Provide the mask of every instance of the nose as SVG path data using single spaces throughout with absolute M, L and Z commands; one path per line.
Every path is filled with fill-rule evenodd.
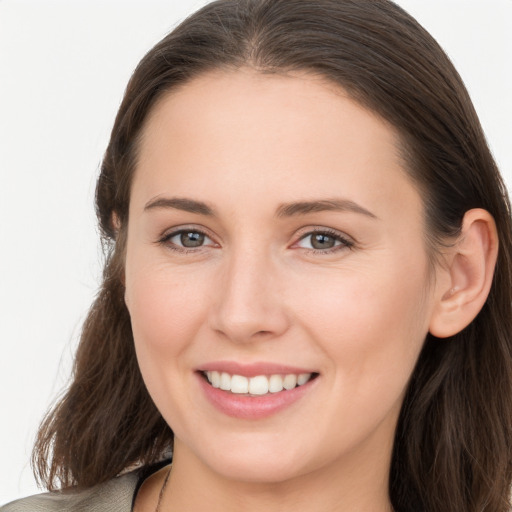
M 247 250 L 234 253 L 223 262 L 223 267 L 219 275 L 218 288 L 214 293 L 216 298 L 214 306 L 211 310 L 210 325 L 218 334 L 234 342 L 243 343 L 276 338 L 283 334 L 289 327 L 289 319 L 283 299 L 282 284 L 278 276 L 276 265 L 272 264 L 271 257 L 262 251 Z

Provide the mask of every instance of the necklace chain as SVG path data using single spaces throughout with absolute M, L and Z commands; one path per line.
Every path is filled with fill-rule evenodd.
M 166 476 L 160 491 L 157 504 L 155 511 L 156 512 L 160 512 L 160 508 L 161 504 L 165 491 L 170 475 L 171 471 L 171 467 Z

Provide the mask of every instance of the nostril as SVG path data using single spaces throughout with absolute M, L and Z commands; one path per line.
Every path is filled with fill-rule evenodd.
M 254 332 L 254 336 L 266 336 L 271 334 L 271 332 L 269 331 L 262 330 L 255 333 Z

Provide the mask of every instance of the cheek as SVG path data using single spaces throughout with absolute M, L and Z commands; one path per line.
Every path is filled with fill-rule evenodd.
M 425 294 L 425 273 L 406 273 L 407 266 L 397 265 L 387 266 L 385 272 L 374 268 L 372 272 L 344 274 L 337 280 L 332 278 L 327 282 L 301 295 L 301 321 L 308 329 L 311 337 L 315 339 L 333 365 L 340 386 L 345 386 L 349 382 L 352 390 L 368 393 L 378 384 L 384 389 L 388 382 L 391 394 L 403 389 L 412 371 L 427 333 L 429 312 Z
M 189 349 L 193 346 L 203 319 L 205 290 L 200 286 L 200 280 L 190 275 L 180 275 L 179 271 L 170 272 L 166 265 L 146 267 L 133 265 L 134 272 L 128 267 L 126 283 L 126 300 L 130 315 L 138 363 L 146 386 L 155 404 L 165 418 L 168 424 L 175 428 L 179 427 L 181 420 L 180 412 L 183 408 L 183 390 L 187 388 L 186 380 L 191 378 L 190 370 Z
M 140 359 L 151 358 L 152 364 L 164 366 L 188 345 L 201 325 L 207 292 L 204 282 L 197 273 L 189 273 L 179 269 L 171 271 L 164 265 L 152 265 L 150 269 L 133 261 L 133 270 L 127 267 L 126 292 L 126 300 L 130 315 L 136 348 Z

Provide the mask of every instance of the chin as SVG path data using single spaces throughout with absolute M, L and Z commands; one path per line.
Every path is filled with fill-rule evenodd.
M 200 453 L 196 452 L 196 456 L 207 466 L 217 474 L 229 480 L 246 483 L 261 484 L 275 484 L 285 482 L 310 472 L 315 463 L 306 456 L 304 449 L 290 446 L 282 442 L 282 436 L 274 434 L 271 440 L 260 438 L 263 436 L 256 436 L 248 443 L 233 442 L 228 445 L 220 445 L 214 446 L 215 442 L 210 442 L 209 451 Z M 303 446 L 299 442 L 297 446 Z

